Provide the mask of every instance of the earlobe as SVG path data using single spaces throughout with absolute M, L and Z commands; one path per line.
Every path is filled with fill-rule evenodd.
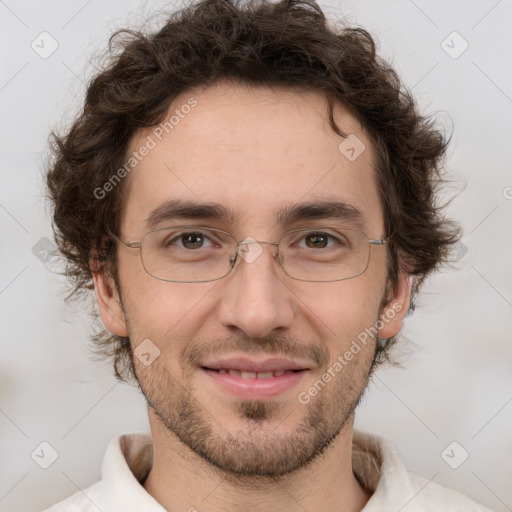
M 122 337 L 127 337 L 128 333 L 125 319 L 117 289 L 112 278 L 106 276 L 104 271 L 100 270 L 92 271 L 97 300 L 100 313 L 104 324 L 110 332 Z
M 386 305 L 383 307 L 380 319 L 383 325 L 379 330 L 379 337 L 384 338 L 391 338 L 397 335 L 400 331 L 403 324 L 403 320 L 407 315 L 410 305 L 412 288 L 414 281 L 414 276 L 404 272 L 399 273 L 399 279 L 397 288 L 391 292 L 391 296 Z

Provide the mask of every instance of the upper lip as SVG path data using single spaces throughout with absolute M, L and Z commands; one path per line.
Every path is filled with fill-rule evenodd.
M 221 369 L 230 369 L 242 371 L 259 372 L 268 372 L 292 370 L 303 370 L 310 369 L 305 365 L 301 364 L 285 358 L 272 358 L 259 361 L 243 357 L 226 357 L 220 359 L 209 361 L 201 365 L 202 367 L 216 370 Z

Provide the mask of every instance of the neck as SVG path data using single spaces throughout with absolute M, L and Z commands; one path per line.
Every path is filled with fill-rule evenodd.
M 167 510 L 179 510 L 207 512 L 221 511 L 234 512 L 242 509 L 268 512 L 316 510 L 336 510 L 340 512 L 352 512 L 361 511 L 371 496 L 359 483 L 353 474 L 352 459 L 353 415 L 325 452 L 305 468 L 279 479 L 263 480 L 248 477 L 238 478 L 224 473 L 192 451 L 167 430 L 149 409 L 149 414 L 153 443 L 153 466 L 143 485 L 147 492 Z

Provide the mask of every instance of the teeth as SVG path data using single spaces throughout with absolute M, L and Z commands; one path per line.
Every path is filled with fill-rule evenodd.
M 232 375 L 246 379 L 268 379 L 274 377 L 278 377 L 286 373 L 292 373 L 292 371 L 286 370 L 261 372 L 243 371 L 238 370 L 234 369 L 220 369 L 217 371 L 221 374 L 228 374 Z

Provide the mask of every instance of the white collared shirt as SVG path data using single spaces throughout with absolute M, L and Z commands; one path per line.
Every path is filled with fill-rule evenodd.
M 492 512 L 487 508 L 475 502 L 462 493 L 445 487 L 407 470 L 399 453 L 392 443 L 380 437 L 354 429 L 352 459 L 354 472 L 358 479 L 373 494 L 361 512 Z M 142 483 L 151 469 L 153 450 L 150 432 L 134 432 L 115 437 L 110 441 L 103 459 L 101 474 L 101 480 L 61 501 L 44 512 L 130 512 L 167 512 L 145 489 Z

